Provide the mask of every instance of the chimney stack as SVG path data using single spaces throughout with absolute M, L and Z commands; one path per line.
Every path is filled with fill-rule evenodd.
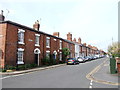
M 78 43 L 81 44 L 81 38 L 78 38 Z
M 39 31 L 40 25 L 38 19 L 33 26 L 33 29 L 37 30 L 38 31 Z
M 89 48 L 91 48 L 91 45 L 88 45 Z
M 86 46 L 86 43 L 83 43 L 84 46 Z
M 76 42 L 76 38 L 74 38 L 73 42 Z
M 59 37 L 59 32 L 54 32 L 53 35 L 57 37 Z
M 67 35 L 67 40 L 72 41 L 72 34 L 69 32 Z
M 5 18 L 3 14 L 3 10 L 1 10 L 0 19 L 0 21 L 4 21 Z

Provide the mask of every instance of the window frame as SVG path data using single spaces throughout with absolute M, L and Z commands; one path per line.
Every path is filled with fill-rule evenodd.
M 25 34 L 24 36 L 25 30 L 21 29 L 18 29 L 18 44 L 26 44 L 24 43 L 25 39 L 24 41 L 25 38 Z
M 20 48 L 18 48 L 17 57 L 17 64 L 24 64 L 24 60 L 23 62 L 24 58 L 24 49 Z M 21 57 L 21 61 L 20 59 Z
M 59 60 L 62 61 L 62 52 L 60 52 L 59 56 Z
M 62 49 L 62 40 L 60 40 L 60 49 Z
M 35 34 L 35 46 L 40 46 L 40 34 Z M 38 38 L 38 39 L 37 40 L 37 38 Z
M 48 49 L 46 52 L 46 57 L 48 57 L 50 60 L 50 51 Z M 47 54 L 48 54 L 49 55 L 47 55 Z
M 46 47 L 49 48 L 50 48 L 50 37 L 46 37 Z M 48 41 L 49 41 L 49 42 L 48 43 Z

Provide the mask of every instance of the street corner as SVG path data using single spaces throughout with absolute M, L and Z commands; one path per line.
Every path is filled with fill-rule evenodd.
M 95 68 L 88 74 L 87 73 L 86 78 L 95 82 L 103 84 L 116 85 L 120 85 L 119 81 L 118 83 L 118 78 L 117 74 L 115 75 L 111 75 L 109 71 L 109 63 L 107 59 L 105 60 L 107 61 L 105 61 Z

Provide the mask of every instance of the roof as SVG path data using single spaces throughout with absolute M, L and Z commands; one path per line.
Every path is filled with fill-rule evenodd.
M 75 44 L 75 43 L 68 40 L 64 39 L 60 37 L 57 37 L 53 35 L 40 31 L 38 31 L 34 29 L 24 25 L 16 23 L 17 22 L 13 22 L 8 20 L 9 21 L 0 21 L 0 25 L 2 23 L 6 23 L 14 25 L 28 30 L 42 34 L 44 34 L 48 36 L 54 37 L 55 38 L 60 39 L 66 42 L 73 44 Z

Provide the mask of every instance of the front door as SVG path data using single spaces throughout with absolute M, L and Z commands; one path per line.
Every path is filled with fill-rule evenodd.
M 38 54 L 35 54 L 35 64 L 38 64 Z

